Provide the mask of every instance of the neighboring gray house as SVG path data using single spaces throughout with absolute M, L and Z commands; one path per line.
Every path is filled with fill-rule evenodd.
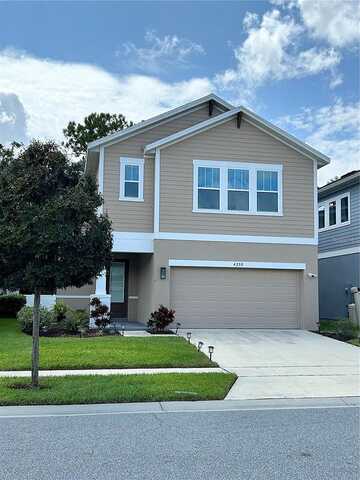
M 334 319 L 348 317 L 347 305 L 352 302 L 351 287 L 360 285 L 360 171 L 353 171 L 330 183 L 320 188 L 318 192 L 319 210 L 319 298 L 320 318 Z
M 317 170 L 330 162 L 327 157 L 243 107 L 234 107 L 215 95 L 209 95 L 88 144 L 86 172 L 96 178 L 104 200 L 103 209 L 112 221 L 114 243 L 112 265 L 89 286 L 57 292 L 57 298 L 77 308 L 87 307 L 91 296 L 95 295 L 110 306 L 113 317 L 146 323 L 152 311 L 162 304 L 176 309 L 176 319 L 186 328 L 289 328 L 316 329 L 318 320 Z

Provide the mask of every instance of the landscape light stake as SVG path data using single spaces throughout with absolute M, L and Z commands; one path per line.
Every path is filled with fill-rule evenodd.
M 175 333 L 177 336 L 178 332 L 178 331 L 181 325 L 182 324 L 178 322 L 177 324 L 176 322 L 176 329 Z
M 211 344 L 208 348 L 210 361 L 212 360 L 212 356 L 214 351 L 214 346 L 211 346 Z
M 125 326 L 123 325 L 121 325 L 121 335 L 124 336 L 125 332 Z
M 188 342 L 190 343 L 192 333 L 191 332 L 187 332 L 186 337 L 187 335 Z
M 200 352 L 204 344 L 204 342 L 200 341 L 199 340 L 197 350 Z

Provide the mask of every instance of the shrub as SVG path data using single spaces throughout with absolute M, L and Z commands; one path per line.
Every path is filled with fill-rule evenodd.
M 163 332 L 169 324 L 170 325 L 175 319 L 175 311 L 164 306 L 165 305 L 160 305 L 158 309 L 150 314 L 150 318 L 148 321 L 148 325 L 153 331 L 158 332 Z
M 32 335 L 33 313 L 33 307 L 24 306 L 18 313 L 17 317 L 20 327 L 23 332 Z M 40 327 L 39 325 L 40 334 L 43 335 L 49 328 L 53 321 L 53 316 L 52 312 L 43 307 L 40 307 Z
M 77 334 L 83 330 L 88 330 L 89 326 L 89 313 L 85 310 L 75 310 L 68 308 L 65 319 L 64 324 L 64 331 L 69 334 Z
M 102 332 L 106 326 L 110 324 L 111 320 L 110 319 L 110 315 L 108 306 L 102 303 L 99 298 L 93 297 L 90 303 L 91 307 L 92 307 L 90 316 L 94 319 L 96 325 Z
M 342 339 L 346 341 L 357 337 L 358 335 L 358 328 L 349 320 L 339 320 L 336 322 L 335 331 L 337 336 Z
M 84 310 L 75 310 L 68 307 L 63 303 L 58 303 L 50 310 L 40 306 L 40 321 L 39 332 L 41 336 L 54 336 L 66 333 L 72 335 L 78 334 L 80 330 L 87 329 L 89 321 L 89 314 Z M 33 307 L 23 307 L 18 313 L 17 318 L 19 322 L 21 330 L 25 333 L 32 335 L 33 311 Z
M 15 317 L 22 307 L 24 307 L 26 303 L 26 299 L 24 295 L 16 294 L 2 294 L 0 297 L 0 317 Z

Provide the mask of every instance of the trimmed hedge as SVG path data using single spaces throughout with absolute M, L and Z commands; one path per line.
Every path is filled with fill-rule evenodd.
M 14 317 L 26 303 L 26 299 L 24 295 L 16 294 L 2 294 L 0 297 L 0 317 Z

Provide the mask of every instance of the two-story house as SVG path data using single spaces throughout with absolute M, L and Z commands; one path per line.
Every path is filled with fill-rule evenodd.
M 329 319 L 344 318 L 348 316 L 348 304 L 352 303 L 351 287 L 360 287 L 360 171 L 351 171 L 340 178 L 320 188 L 318 192 L 319 210 L 319 296 L 320 318 Z
M 151 311 L 163 304 L 176 309 L 176 319 L 185 328 L 292 328 L 315 329 L 318 321 L 317 238 L 317 169 L 330 162 L 327 157 L 243 107 L 236 108 L 214 95 L 210 95 L 89 144 L 86 172 L 95 176 L 104 199 L 104 208 L 112 222 L 114 242 L 112 267 L 96 279 L 93 286 L 62 292 L 61 298 L 74 306 L 86 306 L 92 293 L 111 305 L 112 315 L 146 323 Z

